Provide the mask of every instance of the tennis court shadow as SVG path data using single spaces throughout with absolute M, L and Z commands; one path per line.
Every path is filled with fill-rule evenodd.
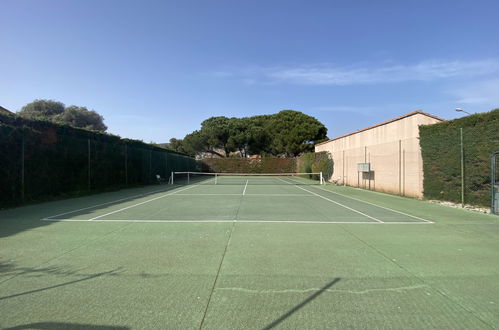
M 8 330 L 34 329 L 45 329 L 49 330 L 58 329 L 85 330 L 127 330 L 132 328 L 125 326 L 110 326 L 106 325 L 86 324 L 77 323 L 57 322 L 39 322 L 35 323 L 31 323 L 3 329 Z
M 50 225 L 56 223 L 52 221 L 40 221 L 44 218 L 58 218 L 54 214 L 66 214 L 70 217 L 82 216 L 103 208 L 122 203 L 129 202 L 133 203 L 136 200 L 155 194 L 167 193 L 172 190 L 180 187 L 176 185 L 165 185 L 167 184 L 126 189 L 73 198 L 64 199 L 27 205 L 9 209 L 0 210 L 0 238 L 7 237 L 29 230 L 36 228 Z
M 54 220 L 70 218 L 82 218 L 86 220 L 93 217 L 97 214 L 101 214 L 97 211 L 122 204 L 125 205 L 140 203 L 144 202 L 144 198 L 150 197 L 153 200 L 172 193 L 177 189 L 181 189 L 185 186 L 179 185 L 161 185 L 161 188 L 155 185 L 152 190 L 143 191 L 138 194 L 131 193 L 129 196 L 118 196 L 109 200 L 100 200 L 88 206 L 78 207 L 58 215 L 52 215 L 45 218 L 47 220 Z
M 262 329 L 263 330 L 273 329 L 274 328 L 291 316 L 306 305 L 315 299 L 331 287 L 337 283 L 342 279 L 340 278 L 334 278 L 333 280 L 324 286 L 319 290 L 285 313 L 277 319 Z
M 0 264 L 0 272 L 4 273 L 7 272 L 12 272 L 13 276 L 11 278 L 21 275 L 29 275 L 34 274 L 34 276 L 41 276 L 49 274 L 52 275 L 77 275 L 77 272 L 71 271 L 61 271 L 62 267 L 50 268 L 42 268 L 40 269 L 28 267 L 16 267 L 10 264 Z M 74 280 L 68 281 L 54 285 L 37 289 L 22 292 L 5 296 L 0 296 L 0 301 L 8 299 L 44 291 L 57 288 L 62 287 L 81 282 L 93 279 L 98 277 L 105 276 L 115 276 L 120 274 L 121 270 L 122 269 L 118 268 L 113 270 L 92 274 L 86 275 L 85 277 Z

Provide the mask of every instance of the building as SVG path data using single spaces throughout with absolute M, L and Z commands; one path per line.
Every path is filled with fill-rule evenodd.
M 1 106 L 0 107 L 0 112 L 1 114 L 14 115 L 14 113 Z
M 392 119 L 315 145 L 315 152 L 326 151 L 331 153 L 334 163 L 334 169 L 331 181 L 338 184 L 352 186 L 406 196 L 423 198 L 423 168 L 419 138 L 419 126 L 437 123 L 444 120 L 436 116 L 418 110 Z

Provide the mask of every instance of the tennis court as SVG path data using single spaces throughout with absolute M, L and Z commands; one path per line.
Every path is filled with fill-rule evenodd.
M 431 221 L 400 211 L 395 210 L 324 188 L 319 181 L 298 176 L 270 175 L 261 176 L 251 175 L 236 175 L 215 177 L 211 176 L 196 177 L 197 173 L 183 172 L 184 176 L 176 179 L 175 183 L 142 196 L 140 195 L 74 210 L 46 217 L 44 221 L 107 221 L 128 222 L 132 221 L 143 222 L 264 222 L 309 223 L 405 224 L 431 224 Z
M 0 212 L 0 327 L 7 329 L 152 329 L 263 329 L 374 328 L 405 329 L 421 328 L 486 329 L 499 327 L 499 222 L 496 216 L 455 209 L 417 200 L 346 187 L 323 185 L 309 178 L 284 176 L 267 178 L 234 176 L 216 178 L 176 178 L 173 184 L 164 184 L 26 206 Z

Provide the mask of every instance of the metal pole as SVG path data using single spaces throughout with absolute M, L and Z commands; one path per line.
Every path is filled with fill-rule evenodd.
M 463 136 L 463 128 L 460 128 L 460 135 L 461 161 L 461 206 L 464 207 L 465 200 L 464 195 L 464 155 Z
M 91 188 L 91 158 L 90 160 L 91 154 L 90 155 L 91 150 L 90 143 L 90 139 L 87 140 L 88 144 L 88 190 L 92 189 Z
M 371 190 L 372 173 L 372 171 L 370 161 L 370 153 L 368 153 L 368 161 L 366 161 L 370 164 L 369 167 L 370 170 L 368 174 L 369 174 L 368 189 Z
M 402 182 L 401 181 L 401 175 L 402 167 L 401 169 L 402 164 L 401 155 L 401 140 L 399 140 L 399 195 L 401 195 L 402 191 L 401 186 Z
M 365 146 L 364 149 L 364 163 L 367 163 L 367 146 Z M 364 173 L 362 173 L 363 188 L 366 189 L 366 181 Z
M 128 174 L 127 157 L 127 144 L 125 141 L 125 184 L 128 185 Z
M 21 201 L 24 202 L 25 198 L 25 143 L 24 128 L 22 131 L 22 136 L 21 165 Z
M 496 213 L 495 206 L 495 198 L 496 180 L 496 169 L 495 165 L 496 161 L 496 153 L 493 153 L 491 157 L 491 213 L 494 214 Z
M 402 173 L 402 195 L 405 196 L 405 190 L 406 172 L 406 165 L 405 158 L 406 160 L 405 153 L 405 148 L 402 152 L 402 162 L 403 166 Z
M 165 161 L 165 177 L 167 177 L 168 170 L 167 155 L 168 155 L 165 151 L 164 155 Z
M 342 176 L 343 186 L 346 186 L 346 179 L 345 174 L 346 170 L 345 165 L 345 152 L 343 149 L 342 154 L 343 152 L 342 163 L 343 163 L 342 170 Z
M 150 149 L 149 160 L 149 176 L 148 183 L 151 183 L 152 167 L 152 149 Z
M 498 214 L 499 216 L 499 196 L 497 196 L 499 193 L 499 177 L 498 166 L 499 152 L 496 152 L 492 154 L 491 161 L 491 213 L 494 214 Z

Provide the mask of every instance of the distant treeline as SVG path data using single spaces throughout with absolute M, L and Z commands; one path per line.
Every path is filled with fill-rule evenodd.
M 289 110 L 283 110 L 276 114 L 255 116 L 242 118 L 212 117 L 201 123 L 201 129 L 188 134 L 182 139 L 171 139 L 166 147 L 173 150 L 194 156 L 204 153 L 226 158 L 235 153 L 241 157 L 246 157 L 252 155 L 295 157 L 305 152 L 310 152 L 314 150 L 314 145 L 327 139 L 327 128 L 315 118 L 297 111 Z

